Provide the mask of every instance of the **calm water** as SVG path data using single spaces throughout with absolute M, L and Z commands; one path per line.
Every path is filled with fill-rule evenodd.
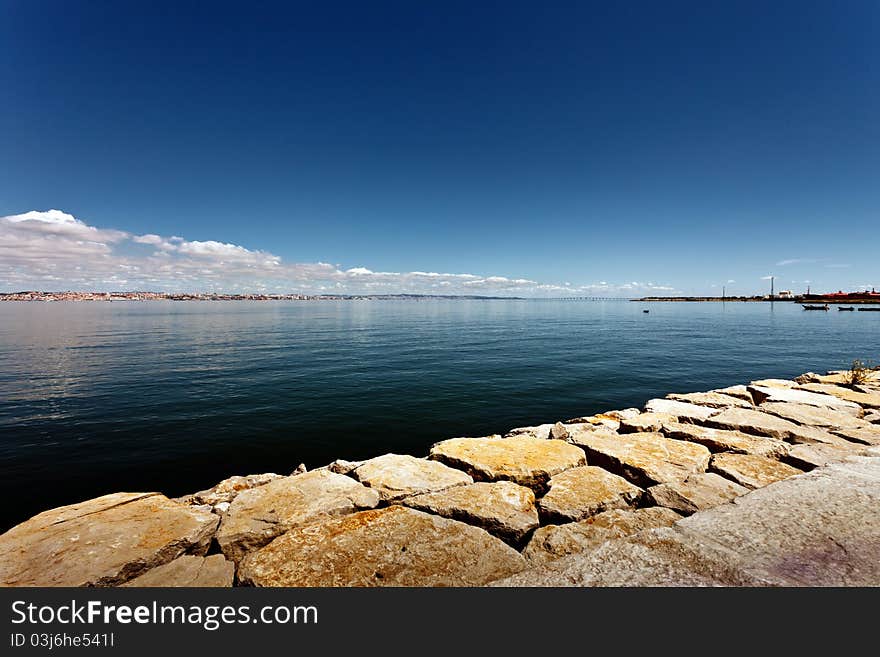
M 0 303 L 0 464 L 3 498 L 0 525 L 3 529 L 43 509 L 118 490 L 159 490 L 173 496 L 198 490 L 232 474 L 271 471 L 287 473 L 302 461 L 312 468 L 338 458 L 356 459 L 393 451 L 424 455 L 432 442 L 452 436 L 490 434 L 514 427 L 643 404 L 649 398 L 676 391 L 696 391 L 767 377 L 789 377 L 807 371 L 842 367 L 856 357 L 880 360 L 880 313 L 806 312 L 794 304 L 577 302 L 440 300 L 351 302 L 220 302 Z

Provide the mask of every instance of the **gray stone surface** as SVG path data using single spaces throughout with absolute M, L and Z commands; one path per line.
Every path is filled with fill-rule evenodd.
M 533 491 L 512 482 L 502 481 L 500 482 L 480 482 L 469 485 L 451 488 L 438 493 L 425 494 L 403 499 L 400 503 L 406 506 L 475 525 L 505 540 L 516 543 L 522 540 L 525 535 L 540 524 Z
M 735 502 L 697 513 L 667 529 L 647 530 L 629 538 L 612 541 L 591 552 L 568 556 L 494 583 L 499 586 L 759 586 L 877 586 L 880 581 L 880 458 L 861 457 L 819 468 L 810 473 L 781 481 L 738 498 Z
M 365 485 L 375 490 L 384 501 L 393 501 L 409 496 L 438 491 L 457 486 L 461 486 L 473 483 L 472 478 L 465 473 L 437 462 L 407 455 L 387 454 L 366 461 L 352 472 L 352 476 Z
M 0 536 L 0 586 L 108 586 L 121 584 L 153 568 L 169 562 L 185 553 L 205 554 L 220 518 L 208 510 L 179 504 L 158 493 L 116 493 L 44 512 L 14 527 Z
M 476 586 L 517 572 L 525 568 L 525 560 L 519 553 L 499 539 L 480 529 L 463 523 L 399 506 L 363 512 L 295 528 L 244 559 L 239 570 L 239 579 L 243 584 L 258 586 L 343 586 Z
M 672 509 L 684 515 L 688 515 L 720 505 L 731 501 L 737 497 L 748 493 L 748 489 L 715 473 L 700 473 L 689 476 L 686 480 L 656 485 L 649 488 L 647 492 L 649 499 L 656 505 Z
M 216 554 L 207 557 L 188 555 L 182 556 L 166 564 L 154 568 L 124 584 L 125 587 L 229 587 L 233 585 L 235 569 L 233 563 L 226 560 L 222 554 Z
M 577 521 L 610 509 L 626 508 L 635 505 L 643 494 L 643 490 L 619 476 L 612 474 L 601 468 L 592 466 L 585 466 L 571 469 L 553 476 L 549 482 L 549 491 L 538 502 L 541 517 L 546 522 L 566 522 Z

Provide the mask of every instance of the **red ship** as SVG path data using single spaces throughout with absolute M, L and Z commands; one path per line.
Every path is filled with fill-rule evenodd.
M 805 294 L 802 299 L 810 301 L 835 302 L 880 302 L 880 293 L 873 289 L 871 291 L 853 292 L 845 292 L 841 291 L 824 294 Z

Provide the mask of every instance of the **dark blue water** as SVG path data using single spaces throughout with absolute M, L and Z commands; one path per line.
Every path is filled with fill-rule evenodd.
M 642 404 L 651 397 L 713 388 L 765 377 L 790 377 L 805 371 L 844 367 L 855 357 L 880 360 L 880 313 L 808 312 L 790 303 L 671 303 L 441 300 L 437 301 L 0 303 L 0 459 L 3 529 L 43 509 L 114 491 L 159 490 L 173 496 L 198 490 L 230 475 L 269 471 L 288 473 L 301 461 L 313 468 L 337 458 L 356 459 L 393 451 L 424 455 L 431 443 L 448 437 L 502 432 L 510 428 Z

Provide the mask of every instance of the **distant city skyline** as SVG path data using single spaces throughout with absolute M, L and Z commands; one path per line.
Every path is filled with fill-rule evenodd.
M 774 275 L 776 289 L 828 291 L 880 288 L 880 263 L 873 247 L 880 229 L 880 51 L 880 4 L 864 2 L 627 3 L 441 4 L 425 6 L 405 2 L 241 5 L 156 2 L 145 6 L 34 0 L 0 5 L 0 82 L 8 100 L 0 108 L 0 291 L 44 290 L 339 294 L 439 294 L 537 297 L 765 294 Z

